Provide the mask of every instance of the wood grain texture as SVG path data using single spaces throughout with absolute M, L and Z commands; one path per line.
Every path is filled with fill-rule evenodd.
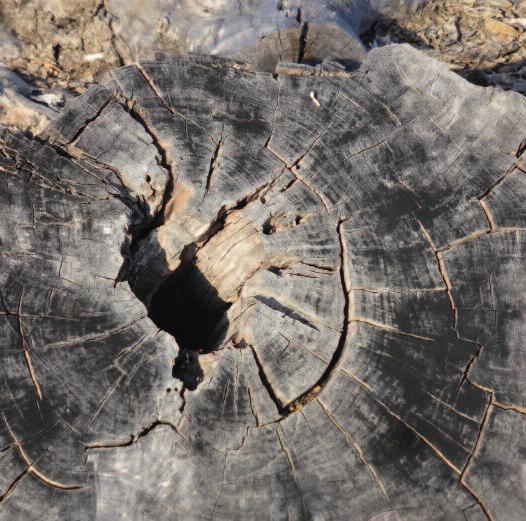
M 334 64 L 316 68 L 281 65 L 278 74 L 249 72 L 242 63 L 210 57 L 167 58 L 117 69 L 107 83 L 69 101 L 44 141 L 0 131 L 0 330 L 1 334 L 0 453 L 0 520 L 79 521 L 269 520 L 326 521 L 521 521 L 526 511 L 524 464 L 525 365 L 524 348 L 525 243 L 523 150 L 526 102 L 521 96 L 473 86 L 406 45 L 372 50 L 359 70 L 350 74 Z

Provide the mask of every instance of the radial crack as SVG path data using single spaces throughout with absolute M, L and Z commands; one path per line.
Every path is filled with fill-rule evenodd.
M 465 381 L 469 381 L 469 373 L 473 365 L 480 355 L 484 347 L 480 344 L 478 344 L 477 350 L 473 356 L 470 359 L 467 364 L 462 376 L 458 387 L 457 396 L 458 398 L 458 395 Z
M 494 398 L 494 394 L 490 392 L 490 398 L 487 405 L 482 421 L 481 420 L 479 431 L 471 452 L 462 470 L 459 478 L 462 483 L 464 482 L 466 474 L 473 458 L 477 451 L 479 447 L 484 434 L 485 429 L 490 415 L 490 410 L 493 405 Z
M 361 461 L 368 470 L 376 484 L 389 504 L 390 500 L 385 488 L 373 466 L 367 461 L 363 452 L 363 451 L 354 440 L 350 434 L 336 419 L 330 412 L 326 404 L 325 405 L 321 398 L 318 398 L 317 400 L 325 414 L 333 425 L 342 433 L 346 440 L 353 448 Z
M 37 397 L 39 402 L 43 400 L 43 395 L 41 387 L 37 378 L 35 370 L 29 352 L 23 328 L 22 315 L 22 309 L 21 308 L 23 296 L 23 290 L 18 301 L 16 313 L 10 312 L 3 299 L 3 296 L 0 292 L 0 300 L 3 308 L 6 315 L 15 318 L 18 328 L 18 333 L 22 346 L 22 351 L 25 363 Z
M 26 467 L 22 473 L 18 475 L 16 479 L 12 482 L 4 494 L 0 496 L 0 506 L 1 506 L 3 502 L 7 500 L 10 495 L 15 489 L 23 478 L 29 473 L 30 469 L 29 467 Z
M 452 328 L 457 338 L 460 338 L 457 327 L 458 327 L 458 310 L 455 304 L 452 293 L 453 288 L 445 267 L 443 253 L 436 248 L 429 234 L 421 222 L 417 220 L 418 224 L 423 235 L 435 256 L 438 266 L 438 270 L 445 284 L 448 297 L 453 314 L 453 324 Z
M 203 202 L 207 196 L 209 192 L 212 178 L 219 166 L 219 161 L 220 155 L 222 151 L 224 142 L 222 133 L 219 141 L 218 141 L 212 154 L 209 169 L 207 176 L 205 190 L 202 201 Z
M 251 350 L 255 361 L 258 368 L 260 379 L 268 394 L 271 399 L 274 403 L 279 413 L 283 415 L 284 409 L 282 400 L 278 397 L 266 373 L 262 363 L 259 357 L 256 349 L 249 343 L 242 341 L 239 343 L 239 347 L 248 346 Z
M 156 228 L 164 224 L 168 213 L 174 189 L 175 177 L 173 166 L 173 161 L 168 158 L 168 154 L 160 139 L 151 126 L 147 122 L 140 112 L 135 108 L 136 104 L 135 102 L 126 98 L 121 90 L 122 96 L 129 102 L 128 113 L 134 120 L 138 122 L 149 137 L 150 137 L 159 157 L 159 165 L 168 175 L 168 181 L 163 196 L 161 207 L 158 212 L 151 227 L 141 233 L 141 237 L 150 232 L 152 228 Z
M 73 144 L 79 139 L 81 135 L 90 123 L 96 120 L 107 106 L 115 97 L 110 94 L 107 99 L 92 117 L 88 118 L 84 122 L 69 141 L 65 142 L 64 145 L 67 146 Z

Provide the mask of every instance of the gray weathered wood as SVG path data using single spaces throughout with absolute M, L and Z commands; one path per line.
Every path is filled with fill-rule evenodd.
M 403 17 L 407 12 L 425 4 L 426 0 L 254 0 L 241 2 L 234 0 L 213 1 L 207 0 L 166 0 L 162 2 L 155 0 L 130 1 L 126 0 L 108 0 L 106 7 L 113 17 L 112 27 L 120 54 L 126 62 L 153 57 L 157 50 L 180 53 L 197 52 L 250 61 L 255 70 L 273 71 L 278 62 L 291 61 L 320 62 L 324 59 L 337 59 L 352 64 L 359 63 L 364 57 L 366 49 L 360 38 L 361 33 L 369 29 L 383 15 Z
M 44 142 L 0 130 L 0 316 L 1 325 L 0 520 L 79 521 L 153 520 L 512 521 L 526 517 L 524 482 L 525 379 L 524 336 L 526 189 L 523 161 L 526 101 L 521 96 L 470 85 L 441 64 L 404 45 L 373 50 L 355 74 L 331 64 L 316 68 L 280 65 L 278 74 L 249 72 L 244 64 L 210 57 L 167 58 L 114 70 L 109 81 L 70 101 Z

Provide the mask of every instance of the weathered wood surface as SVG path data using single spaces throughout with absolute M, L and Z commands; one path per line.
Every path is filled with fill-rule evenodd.
M 525 519 L 524 442 L 526 412 L 524 338 L 526 183 L 523 161 L 526 101 L 520 96 L 472 86 L 440 64 L 405 46 L 391 46 L 371 51 L 359 71 L 350 75 L 335 67 L 320 69 L 281 67 L 278 75 L 248 72 L 242 64 L 211 58 L 174 58 L 117 69 L 108 84 L 90 88 L 83 96 L 69 101 L 47 144 L 1 131 L 0 250 L 1 343 L 0 520 L 80 521 L 151 520 L 509 521 Z
M 154 0 L 141 1 L 109 0 L 106 7 L 115 19 L 112 28 L 115 33 L 120 54 L 126 60 L 135 60 L 147 58 L 157 50 L 165 50 L 182 53 L 197 52 L 250 61 L 257 70 L 273 71 L 278 62 L 291 61 L 320 62 L 326 58 L 342 60 L 350 64 L 359 63 L 364 57 L 366 49 L 360 38 L 361 34 L 372 26 L 383 14 L 403 16 L 418 6 L 425 4 L 425 0 L 254 0 L 241 2 L 234 0 L 215 1 L 207 0 L 172 0 L 161 2 Z

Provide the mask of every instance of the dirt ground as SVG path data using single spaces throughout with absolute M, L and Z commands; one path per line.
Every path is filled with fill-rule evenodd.
M 376 24 L 364 37 L 369 45 L 376 46 L 392 43 L 407 42 L 428 54 L 448 63 L 452 69 L 473 83 L 485 86 L 498 86 L 504 89 L 526 93 L 526 1 L 520 0 L 514 2 L 507 0 L 431 0 L 425 7 L 404 20 L 384 19 Z
M 112 31 L 112 17 L 105 9 L 104 2 L 91 0 L 63 0 L 1 0 L 0 5 L 0 18 L 3 30 L 0 34 L 0 59 L 6 67 L 29 78 L 40 87 L 65 88 L 81 91 L 90 83 L 97 81 L 106 70 L 124 64 L 115 46 L 115 37 Z

